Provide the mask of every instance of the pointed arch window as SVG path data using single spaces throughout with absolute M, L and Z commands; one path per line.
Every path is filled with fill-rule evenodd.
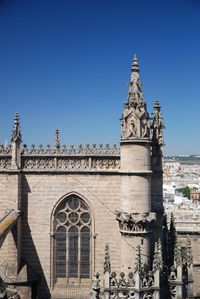
M 55 275 L 57 279 L 62 278 L 68 278 L 69 281 L 75 279 L 79 280 L 84 279 L 90 278 L 91 266 L 91 216 L 89 208 L 86 204 L 81 198 L 76 195 L 73 195 L 66 197 L 58 207 L 54 215 L 54 222 L 55 244 L 55 264 L 54 262 L 55 270 Z

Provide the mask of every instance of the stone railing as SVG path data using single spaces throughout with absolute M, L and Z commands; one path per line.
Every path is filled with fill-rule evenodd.
M 5 145 L 0 145 L 0 170 L 5 170 L 10 168 L 11 164 L 11 157 L 12 153 L 11 152 L 11 145 L 3 146 Z
M 71 171 L 85 172 L 89 171 L 96 172 L 117 172 L 120 167 L 120 152 L 119 148 L 115 145 L 110 147 L 108 144 L 104 146 L 102 145 L 97 146 L 96 144 L 84 146 L 80 144 L 76 150 L 73 144 L 68 149 L 66 146 L 60 147 L 51 148 L 51 146 L 44 147 L 40 144 L 37 148 L 34 144 L 29 148 L 25 145 L 20 149 L 21 165 L 21 169 L 25 171 L 58 171 L 62 172 Z M 11 163 L 12 155 L 11 146 L 6 147 L 0 146 L 0 170 L 4 170 L 9 171 L 11 168 Z
M 90 145 L 91 144 L 83 145 L 78 145 L 78 146 L 77 150 L 72 143 L 68 149 L 66 145 L 60 146 L 55 147 L 57 148 L 51 148 L 50 144 L 45 147 L 44 148 L 42 144 L 37 147 L 33 144 L 29 149 L 27 146 L 28 145 L 24 145 L 22 149 L 22 155 L 52 155 L 57 155 L 82 156 L 95 155 L 118 156 L 120 153 L 120 151 L 116 144 L 115 144 L 110 147 L 109 143 L 105 145 L 101 144 L 98 147 L 96 144 Z

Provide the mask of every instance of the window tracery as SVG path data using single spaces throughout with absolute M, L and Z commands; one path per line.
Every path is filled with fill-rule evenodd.
M 91 249 L 90 251 L 91 241 L 91 215 L 88 207 L 82 199 L 76 195 L 70 195 L 64 199 L 57 209 L 54 218 L 55 247 L 55 274 L 56 278 L 65 278 L 72 279 L 70 278 L 85 279 L 90 278 L 90 267 L 91 269 L 90 261 Z

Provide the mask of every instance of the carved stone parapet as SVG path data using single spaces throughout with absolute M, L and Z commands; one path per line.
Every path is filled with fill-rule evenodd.
M 27 158 L 23 159 L 23 169 L 30 170 L 42 170 L 49 169 L 47 170 L 55 169 L 55 163 L 54 158 L 44 157 L 40 158 L 36 157 L 31 157 L 33 158 Z
M 0 155 L 11 155 L 11 150 L 12 148 L 10 144 L 8 145 L 0 145 Z
M 120 161 L 117 159 L 105 159 L 93 158 L 92 161 L 92 169 L 101 170 L 110 170 L 114 169 L 118 170 L 120 165 Z
M 114 171 L 118 172 L 120 165 L 120 161 L 118 157 L 98 157 L 82 156 L 84 157 L 78 156 L 71 157 L 69 156 L 59 156 L 55 157 L 49 156 L 24 156 L 22 160 L 22 169 L 28 171 Z M 1 161 L 0 164 L 1 166 Z
M 122 234 L 137 235 L 143 234 L 147 234 L 151 232 L 151 224 L 156 218 L 156 214 L 151 212 L 149 213 L 142 213 L 144 214 L 138 213 L 128 213 L 120 211 L 116 211 L 116 220 L 118 220 L 119 224 L 120 231 Z
M 120 152 L 120 151 L 116 144 L 115 144 L 111 146 L 108 144 L 105 145 L 101 144 L 98 147 L 96 144 L 79 145 L 77 149 L 76 149 L 72 143 L 68 149 L 65 144 L 64 146 L 59 145 L 59 154 L 57 148 L 53 147 L 53 148 L 49 145 L 48 144 L 45 148 L 43 145 L 35 146 L 33 143 L 29 149 L 27 145 L 23 145 L 22 151 L 22 155 L 27 156 L 40 156 L 45 155 L 43 156 L 50 155 L 57 156 L 58 154 L 62 156 L 115 156 L 119 156 Z
M 7 157 L 5 156 L 1 157 L 0 155 L 0 170 L 8 170 L 11 166 L 11 156 L 7 156 Z

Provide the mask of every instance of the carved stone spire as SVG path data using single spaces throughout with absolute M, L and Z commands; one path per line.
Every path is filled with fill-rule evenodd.
M 141 254 L 141 247 L 139 244 L 136 248 L 136 253 L 135 268 L 135 272 L 141 272 L 142 267 Z
M 156 100 L 154 106 L 154 113 L 153 122 L 151 128 L 152 126 L 152 138 L 153 142 L 157 144 L 162 148 L 164 146 L 163 135 L 163 129 L 165 128 L 161 114 L 160 110 L 161 110 L 160 104 L 158 100 Z
M 22 142 L 22 138 L 20 129 L 19 114 L 16 112 L 15 114 L 13 127 L 11 139 L 11 142 L 21 143 Z
M 104 273 L 106 272 L 110 273 L 111 269 L 110 260 L 109 250 L 109 246 L 110 245 L 106 244 L 105 249 L 105 253 L 104 268 Z
M 19 114 L 17 113 L 15 113 L 14 121 L 11 138 L 12 148 L 12 156 L 11 165 L 11 169 L 19 169 L 21 166 L 21 158 L 20 145 L 22 141 L 22 137 L 20 129 Z
M 123 114 L 121 119 L 122 129 L 122 137 L 121 135 L 122 140 L 141 139 L 150 139 L 150 130 L 149 117 L 148 113 L 146 109 L 146 104 L 143 97 L 143 92 L 141 88 L 142 84 L 140 80 L 139 70 L 140 72 L 138 61 L 135 54 L 133 61 L 131 71 L 131 80 L 129 84 L 129 88 L 128 97 L 127 101 L 125 102 Z
M 189 267 L 192 263 L 193 259 L 192 254 L 191 241 L 189 237 L 187 237 L 186 247 L 187 249 L 187 264 Z
M 174 252 L 175 250 L 174 256 L 174 260 L 176 267 L 181 266 L 182 266 L 182 260 L 181 247 L 180 243 L 176 240 L 175 244 L 175 248 Z
M 161 242 L 159 239 L 159 241 L 155 243 L 155 248 L 153 262 L 153 272 L 158 271 L 156 270 L 161 271 L 163 266 L 162 255 Z
M 55 129 L 54 138 L 54 144 L 56 149 L 59 150 L 60 150 L 60 143 L 59 134 L 59 130 L 57 129 Z

